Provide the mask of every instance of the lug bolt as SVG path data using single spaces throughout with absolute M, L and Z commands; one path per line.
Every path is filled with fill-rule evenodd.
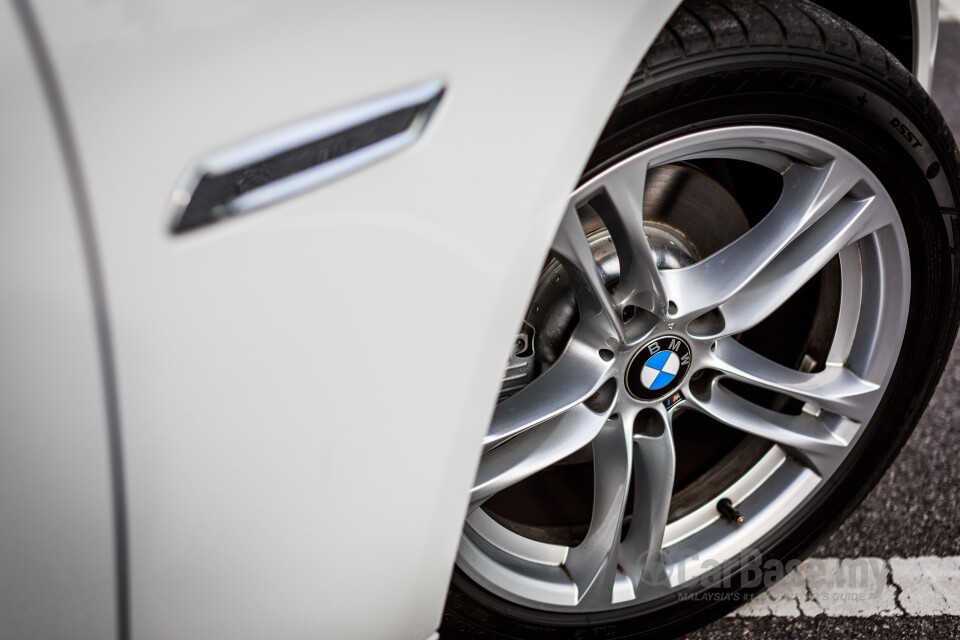
M 528 346 L 528 339 L 526 333 L 519 333 L 516 338 L 515 345 L 515 355 L 519 355 L 527 350 Z

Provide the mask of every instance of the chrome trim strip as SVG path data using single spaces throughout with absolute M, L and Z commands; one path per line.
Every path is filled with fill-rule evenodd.
M 442 81 L 431 81 L 395 93 L 293 124 L 247 140 L 204 157 L 189 168 L 170 198 L 173 208 L 171 233 L 180 234 L 258 209 L 353 173 L 409 146 L 421 135 L 445 90 Z M 278 172 L 285 174 L 234 195 L 218 198 L 216 180 L 230 180 L 230 174 L 247 170 L 254 172 L 265 163 L 288 164 Z M 190 204 L 197 200 L 198 194 L 213 202 L 191 210 Z M 410 119 L 393 131 L 397 117 Z M 292 161 L 302 166 L 290 170 L 291 154 L 300 154 Z

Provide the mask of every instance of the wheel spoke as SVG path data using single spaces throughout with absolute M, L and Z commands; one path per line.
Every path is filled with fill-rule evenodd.
M 658 316 L 662 315 L 664 304 L 663 288 L 654 254 L 650 247 L 643 225 L 643 200 L 646 177 L 646 166 L 639 162 L 624 164 L 605 176 L 601 182 L 613 206 L 613 211 L 600 209 L 598 213 L 609 231 L 615 245 L 620 266 L 620 275 L 617 287 L 624 301 L 646 310 Z
M 725 322 L 724 334 L 733 335 L 757 325 L 785 302 L 845 247 L 877 229 L 872 223 L 881 221 L 885 218 L 879 210 L 879 201 L 872 197 L 862 200 L 844 199 L 792 243 L 742 289 L 719 307 Z
M 709 416 L 730 427 L 781 445 L 822 477 L 829 475 L 843 457 L 848 443 L 833 432 L 821 418 L 805 413 L 798 415 L 783 414 L 752 403 L 723 388 L 714 379 L 707 399 L 693 393 L 687 398 L 688 406 Z
M 778 364 L 760 355 L 730 338 L 718 340 L 716 348 L 705 360 L 703 366 L 716 370 L 727 376 L 748 384 L 787 395 L 815 406 L 809 412 L 815 415 L 822 409 L 858 422 L 866 421 L 874 411 L 879 400 L 879 385 L 863 380 L 844 366 L 829 364 L 819 373 L 804 373 Z
M 594 473 L 594 496 L 591 522 L 587 535 L 579 545 L 570 549 L 565 566 L 578 588 L 579 604 L 611 604 L 619 557 L 619 545 L 632 461 L 633 448 L 630 443 L 628 422 L 622 414 L 617 420 L 608 420 L 593 441 Z
M 494 494 L 561 460 L 590 443 L 606 423 L 615 403 L 613 398 L 604 412 L 596 413 L 583 404 L 577 405 L 546 422 L 523 432 L 483 455 L 474 487 L 471 492 L 469 510 L 472 511 Z
M 621 547 L 620 564 L 630 577 L 636 591 L 652 597 L 656 593 L 664 590 L 667 583 L 662 553 L 663 538 L 668 516 L 674 481 L 676 458 L 669 413 L 661 405 L 656 409 L 648 409 L 641 414 L 640 419 L 644 423 L 642 429 L 635 429 L 633 467 L 634 496 L 631 524 Z
M 838 255 L 840 270 L 840 294 L 839 309 L 833 339 L 826 360 L 828 364 L 842 364 L 846 362 L 850 354 L 856 336 L 861 311 L 863 291 L 862 271 L 863 267 L 861 260 L 859 245 L 847 245 Z
M 489 450 L 510 438 L 533 426 L 550 419 L 573 406 L 582 402 L 594 394 L 604 381 L 613 364 L 601 358 L 598 351 L 579 338 L 582 333 L 578 330 L 573 335 L 565 350 L 551 367 L 521 390 L 496 406 L 490 428 L 484 440 L 484 450 Z
M 864 200 L 843 199 L 859 181 L 859 172 L 847 161 L 835 160 L 825 167 L 819 168 L 796 164 L 790 166 L 783 174 L 783 191 L 779 201 L 767 215 L 748 232 L 726 247 L 694 265 L 661 273 L 667 294 L 678 306 L 680 314 L 687 320 L 692 320 L 718 307 L 749 286 L 754 280 L 763 275 L 757 286 L 760 293 L 773 288 L 781 296 L 783 287 L 792 293 L 811 277 L 805 273 L 813 266 L 805 266 L 795 273 L 804 260 L 818 258 L 823 261 L 810 275 L 816 272 L 861 230 L 870 199 Z M 793 243 L 800 238 L 808 240 L 785 254 L 783 262 L 767 273 L 767 267 Z M 823 250 L 813 240 L 828 238 L 846 229 L 847 233 L 828 248 Z M 833 212 L 815 234 L 803 234 L 829 212 Z M 767 304 L 752 315 L 744 314 L 746 321 L 771 310 Z M 758 296 L 752 293 L 745 297 L 754 301 Z M 725 334 L 733 333 L 727 328 Z
M 597 324 L 609 333 L 613 333 L 620 342 L 624 341 L 625 332 L 621 316 L 604 283 L 575 208 L 571 203 L 565 214 L 552 249 L 573 281 L 582 326 L 593 326 Z

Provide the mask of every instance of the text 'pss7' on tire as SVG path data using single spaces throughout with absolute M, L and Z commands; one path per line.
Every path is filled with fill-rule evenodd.
M 893 57 L 856 28 L 811 3 L 783 1 L 687 1 L 674 15 L 633 76 L 599 141 L 567 209 L 521 326 L 484 447 L 444 617 L 443 638 L 557 638 L 602 631 L 605 638 L 672 636 L 718 618 L 788 570 L 865 496 L 903 445 L 935 388 L 957 329 L 957 148 L 938 111 L 918 83 Z

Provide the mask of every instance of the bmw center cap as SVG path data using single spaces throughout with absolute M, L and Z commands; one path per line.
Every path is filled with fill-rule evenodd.
M 680 337 L 665 336 L 647 343 L 636 352 L 628 368 L 626 376 L 626 385 L 629 392 L 640 400 L 656 400 L 673 392 L 682 381 L 690 366 L 690 348 Z

